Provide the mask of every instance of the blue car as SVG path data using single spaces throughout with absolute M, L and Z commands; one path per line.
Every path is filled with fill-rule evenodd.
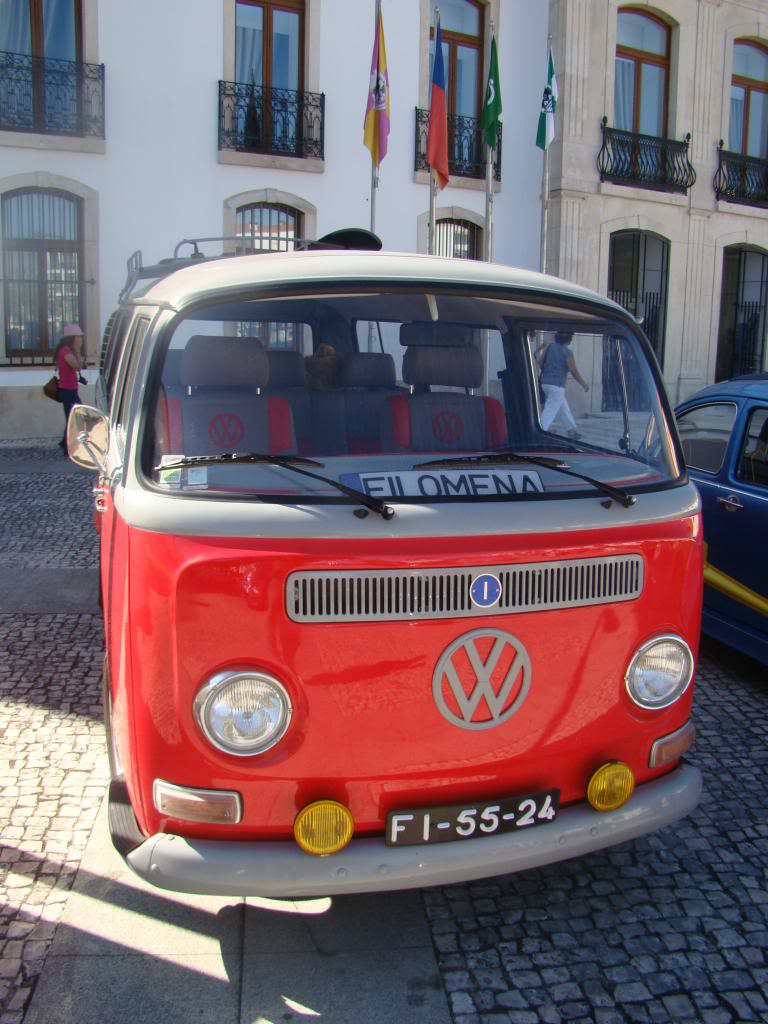
M 706 547 L 704 612 L 702 632 L 768 665 L 768 373 L 757 373 L 717 383 L 701 390 L 675 410 L 688 472 L 701 493 Z

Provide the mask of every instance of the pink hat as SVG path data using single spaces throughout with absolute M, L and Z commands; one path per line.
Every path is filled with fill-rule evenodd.
M 70 324 L 64 324 L 61 333 L 61 338 L 83 336 L 84 332 L 78 324 L 68 323 Z

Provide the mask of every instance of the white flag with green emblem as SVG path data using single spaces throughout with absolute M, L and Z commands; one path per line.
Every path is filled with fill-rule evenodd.
M 548 53 L 547 83 L 544 91 L 538 125 L 536 144 L 540 149 L 545 150 L 553 140 L 555 135 L 554 124 L 554 116 L 558 99 L 558 90 L 553 57 L 551 47 Z

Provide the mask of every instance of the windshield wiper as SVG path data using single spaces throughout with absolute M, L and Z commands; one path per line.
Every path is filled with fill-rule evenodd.
M 636 503 L 636 498 L 625 491 L 598 479 L 571 469 L 560 460 L 545 457 L 527 456 L 513 451 L 500 451 L 496 453 L 489 453 L 478 456 L 450 457 L 415 464 L 413 468 L 425 468 L 438 466 L 455 467 L 470 465 L 481 465 L 515 463 L 530 464 L 552 469 L 590 484 L 627 509 Z
M 324 468 L 324 464 L 311 459 L 289 455 L 283 456 L 257 452 L 227 452 L 214 455 L 184 456 L 154 467 L 155 472 L 198 465 L 261 463 L 272 465 L 318 480 L 327 484 L 388 520 L 394 517 L 394 509 L 381 500 L 364 492 L 348 486 L 330 477 L 300 467 L 311 466 Z

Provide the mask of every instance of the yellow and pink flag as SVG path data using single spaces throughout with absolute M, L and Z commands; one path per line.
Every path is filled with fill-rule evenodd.
M 390 126 L 390 96 L 382 13 L 379 7 L 371 64 L 369 91 L 364 126 L 364 144 L 370 151 L 373 164 L 378 167 L 387 154 L 387 142 Z

